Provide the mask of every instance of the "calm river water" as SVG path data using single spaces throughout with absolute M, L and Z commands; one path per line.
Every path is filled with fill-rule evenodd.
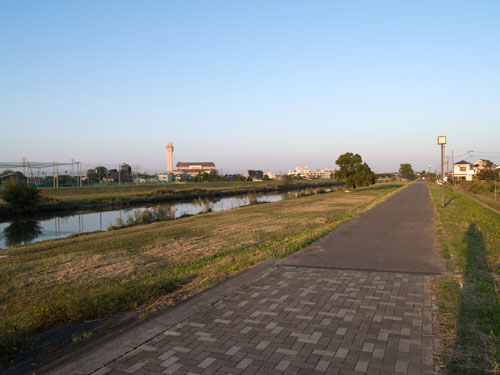
M 11 221 L 0 222 L 0 248 L 6 248 L 51 239 L 67 237 L 72 234 L 99 231 L 105 231 L 109 227 L 116 224 L 119 219 L 126 221 L 128 217 L 133 215 L 135 210 L 141 210 L 152 209 L 152 205 L 140 207 L 129 207 L 117 210 L 100 211 L 65 214 L 60 213 L 49 216 L 38 217 L 34 216 L 28 216 Z M 188 215 L 194 215 L 210 211 L 221 211 L 258 203 L 268 203 L 290 198 L 294 198 L 304 194 L 314 194 L 321 190 L 328 192 L 334 190 L 329 188 L 316 188 L 299 190 L 277 194 L 254 194 L 246 196 L 238 196 L 213 199 L 194 200 L 181 202 L 164 203 L 160 205 L 170 212 L 169 218 L 176 219 Z

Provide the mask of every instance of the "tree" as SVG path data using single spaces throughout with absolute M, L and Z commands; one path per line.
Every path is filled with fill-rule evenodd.
M 107 168 L 103 166 L 99 166 L 95 168 L 95 174 L 97 175 L 99 183 L 101 182 L 103 178 L 107 177 Z
M 95 183 L 97 180 L 96 173 L 95 169 L 88 169 L 86 173 L 86 176 L 89 183 Z
M 5 170 L 4 172 L 0 173 L 0 186 L 2 183 L 2 181 L 6 181 L 7 179 L 12 178 L 21 181 L 26 181 L 26 178 L 24 174 L 18 171 L 10 170 Z
M 268 175 L 264 175 L 263 177 L 263 181 L 270 181 L 270 177 Z
M 122 174 L 131 173 L 132 171 L 132 170 L 131 166 L 126 163 L 122 163 L 120 166 L 120 170 Z
M 477 178 L 480 180 L 492 180 L 492 181 L 496 180 L 499 176 L 499 171 L 492 169 L 481 169 L 477 175 Z
M 120 176 L 121 182 L 132 182 L 133 178 L 132 177 L 132 170 L 131 166 L 126 163 L 122 163 L 120 166 Z
M 416 177 L 415 173 L 412 168 L 411 164 L 407 163 L 408 164 L 400 164 L 399 174 L 400 173 L 402 177 L 403 178 L 409 180 L 414 180 Z
M 6 202 L 9 207 L 15 211 L 22 212 L 27 210 L 35 205 L 40 201 L 41 197 L 40 191 L 35 187 L 30 185 L 28 186 L 25 181 L 20 181 L 12 178 L 5 181 L 3 190 L 1 193 L 1 198 Z
M 209 173 L 205 172 L 201 173 L 200 171 L 198 174 L 194 179 L 195 182 L 213 182 L 218 181 L 222 179 L 222 177 L 218 175 L 218 171 L 216 170 L 211 170 Z
M 348 152 L 339 156 L 335 163 L 340 167 L 335 173 L 335 178 L 338 180 L 343 180 L 347 188 L 351 188 L 355 189 L 359 186 L 368 186 L 376 182 L 376 175 L 365 162 L 364 164 L 361 157 L 359 154 L 355 154 Z

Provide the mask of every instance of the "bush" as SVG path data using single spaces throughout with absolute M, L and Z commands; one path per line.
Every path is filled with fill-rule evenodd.
M 480 170 L 476 177 L 480 180 L 487 180 L 494 181 L 499 178 L 499 173 L 497 170 L 491 169 L 482 169 L 484 170 Z
M 35 205 L 41 200 L 41 196 L 40 192 L 38 188 L 32 186 L 28 186 L 25 181 L 16 180 L 12 178 L 6 181 L 5 180 L 3 191 L 1 191 L 1 197 L 7 204 L 12 210 L 22 212 L 27 210 Z

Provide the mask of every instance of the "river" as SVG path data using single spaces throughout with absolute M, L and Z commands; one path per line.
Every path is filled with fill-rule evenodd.
M 99 231 L 104 231 L 111 226 L 116 225 L 119 220 L 126 222 L 128 218 L 133 216 L 135 211 L 152 210 L 152 205 L 138 207 L 128 207 L 116 210 L 107 210 L 64 213 L 59 212 L 52 215 L 37 216 L 31 215 L 0 222 L 0 248 L 7 248 L 46 240 L 66 237 L 70 235 Z M 334 191 L 333 188 L 309 188 L 276 194 L 252 194 L 244 196 L 238 196 L 210 199 L 200 199 L 160 204 L 163 211 L 168 213 L 168 218 L 174 220 L 182 217 L 196 215 L 201 213 L 221 211 L 259 203 L 268 203 L 301 196 L 315 194 L 321 191 L 326 192 Z

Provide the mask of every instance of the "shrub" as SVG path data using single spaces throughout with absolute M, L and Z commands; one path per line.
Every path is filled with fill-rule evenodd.
M 9 207 L 15 211 L 23 212 L 27 210 L 35 205 L 40 201 L 41 197 L 40 191 L 35 187 L 27 185 L 25 181 L 22 181 L 14 179 L 10 179 L 5 181 L 3 190 L 1 193 L 1 198 L 6 202 Z

